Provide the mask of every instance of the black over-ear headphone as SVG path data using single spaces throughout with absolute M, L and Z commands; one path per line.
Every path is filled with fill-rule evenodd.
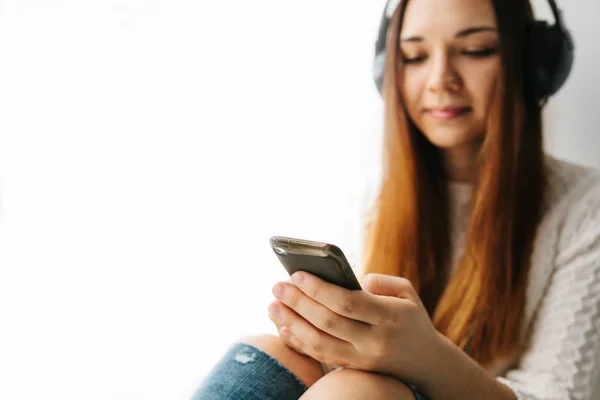
M 559 10 L 554 0 L 548 0 L 555 20 L 554 25 L 550 25 L 545 21 L 536 20 L 530 26 L 527 33 L 528 62 L 534 83 L 535 96 L 540 101 L 544 100 L 553 95 L 560 89 L 567 79 L 572 67 L 574 56 L 574 44 L 570 33 L 564 24 Z M 375 45 L 374 76 L 376 87 L 381 95 L 382 90 L 386 51 L 387 30 L 392 16 L 402 0 L 387 0 L 380 25 L 378 37 Z

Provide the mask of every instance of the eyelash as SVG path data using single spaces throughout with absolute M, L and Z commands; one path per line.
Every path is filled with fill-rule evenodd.
M 417 63 L 425 59 L 425 57 L 421 56 L 422 57 L 408 58 L 403 58 L 403 63 L 406 64 L 412 64 Z
M 490 48 L 488 49 L 479 50 L 471 51 L 464 51 L 460 54 L 473 58 L 484 58 L 489 56 L 495 53 L 495 49 Z M 403 58 L 403 63 L 408 64 L 414 64 L 418 63 L 422 61 L 427 57 L 424 56 L 418 56 L 420 57 L 408 58 Z
M 463 54 L 473 57 L 477 58 L 481 58 L 486 57 L 495 53 L 495 49 L 491 48 L 479 50 L 471 51 L 465 51 Z

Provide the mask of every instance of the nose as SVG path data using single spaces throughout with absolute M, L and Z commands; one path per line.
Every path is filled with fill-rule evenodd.
M 433 60 L 432 67 L 428 82 L 428 90 L 433 93 L 442 93 L 446 91 L 453 92 L 459 91 L 462 86 L 462 81 L 453 64 L 450 55 L 446 52 L 439 52 Z

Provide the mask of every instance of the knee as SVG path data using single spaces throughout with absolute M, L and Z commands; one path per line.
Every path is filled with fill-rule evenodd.
M 249 336 L 244 338 L 239 342 L 253 346 L 274 358 L 296 376 L 309 387 L 311 386 L 319 379 L 323 376 L 322 370 L 319 362 L 305 355 L 299 353 L 286 345 L 280 337 L 266 334 L 264 335 Z
M 335 398 L 341 398 L 349 400 L 357 400 L 367 398 L 381 400 L 414 400 L 414 396 L 411 390 L 405 385 L 399 381 L 391 377 L 379 374 L 345 368 L 329 373 L 313 385 L 301 398 L 301 400 L 309 400 L 326 398 L 335 392 Z

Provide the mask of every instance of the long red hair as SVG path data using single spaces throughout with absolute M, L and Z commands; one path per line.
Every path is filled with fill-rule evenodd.
M 406 0 L 398 7 L 391 20 L 388 36 L 383 95 L 385 104 L 383 173 L 380 191 L 365 239 L 365 273 L 381 273 L 409 278 L 431 316 L 435 328 L 463 349 L 468 345 L 471 356 L 483 366 L 490 366 L 495 359 L 512 355 L 521 345 L 521 333 L 530 256 L 536 229 L 540 218 L 545 178 L 541 115 L 541 107 L 534 97 L 526 59 L 527 50 L 524 39 L 527 25 L 534 17 L 528 0 L 493 0 L 500 37 L 501 70 L 478 161 L 478 174 L 463 256 L 453 276 L 446 276 L 450 260 L 449 216 L 446 183 L 438 150 L 418 130 L 408 117 L 398 91 L 397 71 L 403 67 L 398 54 L 398 35 L 406 6 Z

